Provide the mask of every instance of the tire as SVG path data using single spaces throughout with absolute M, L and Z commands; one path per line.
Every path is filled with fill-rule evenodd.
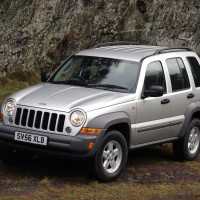
M 182 140 L 174 143 L 173 146 L 173 150 L 175 158 L 181 161 L 189 161 L 193 160 L 198 156 L 200 149 L 200 120 L 196 118 L 192 119 L 185 134 L 185 135 Z
M 0 159 L 4 164 L 11 165 L 18 165 L 25 164 L 31 160 L 33 156 L 31 153 L 23 152 L 15 150 L 9 148 L 1 147 L 0 150 Z
M 100 182 L 107 182 L 117 178 L 125 167 L 126 165 L 128 154 L 128 150 L 127 143 L 124 137 L 120 132 L 116 131 L 109 131 L 105 136 L 102 141 L 98 150 L 94 158 L 94 169 L 96 176 Z

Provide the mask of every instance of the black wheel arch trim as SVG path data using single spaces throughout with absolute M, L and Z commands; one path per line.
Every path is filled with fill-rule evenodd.
M 116 125 L 122 123 L 126 123 L 128 124 L 130 137 L 129 139 L 131 142 L 131 123 L 128 114 L 124 112 L 116 112 L 114 113 L 110 113 L 99 116 L 90 121 L 87 125 L 88 127 L 97 128 L 106 129 L 106 130 L 110 127 L 114 125 Z M 105 131 L 104 136 L 106 133 Z
M 181 129 L 178 135 L 180 138 L 184 137 L 186 131 L 188 127 L 193 115 L 197 112 L 200 111 L 200 101 L 196 102 L 194 102 L 190 104 L 189 105 L 186 110 L 184 115 L 185 117 L 185 119 Z

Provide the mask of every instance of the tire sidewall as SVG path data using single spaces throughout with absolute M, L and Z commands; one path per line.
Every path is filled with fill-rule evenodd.
M 126 165 L 128 154 L 128 150 L 127 143 L 124 137 L 120 132 L 116 131 L 109 131 L 105 136 L 102 141 L 98 150 L 95 157 L 95 171 L 98 179 L 102 182 L 107 182 L 112 180 L 118 177 Z M 119 167 L 115 172 L 111 174 L 106 172 L 104 168 L 103 167 L 102 157 L 104 149 L 106 146 L 110 141 L 117 141 L 120 145 L 122 149 L 122 159 L 121 163 Z
M 187 130 L 184 140 L 184 152 L 186 160 L 193 160 L 198 156 L 200 149 L 200 143 L 197 150 L 194 154 L 192 154 L 190 153 L 188 147 L 188 142 L 191 130 L 195 127 L 197 127 L 200 131 L 200 120 L 195 118 L 196 119 L 191 120 L 191 121 Z

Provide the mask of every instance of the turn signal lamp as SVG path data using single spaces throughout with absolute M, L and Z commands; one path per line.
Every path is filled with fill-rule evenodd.
M 102 130 L 103 129 L 86 128 L 82 128 L 80 132 L 84 134 L 101 134 Z

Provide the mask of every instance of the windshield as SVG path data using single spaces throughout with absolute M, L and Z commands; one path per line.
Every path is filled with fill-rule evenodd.
M 115 89 L 128 90 L 135 89 L 137 81 L 139 69 L 140 64 L 136 62 L 120 60 L 108 58 L 95 57 L 83 56 L 73 56 L 60 67 L 57 71 L 51 78 L 49 81 L 51 83 L 59 84 L 80 85 L 89 87 L 93 87 L 106 89 L 110 88 Z

